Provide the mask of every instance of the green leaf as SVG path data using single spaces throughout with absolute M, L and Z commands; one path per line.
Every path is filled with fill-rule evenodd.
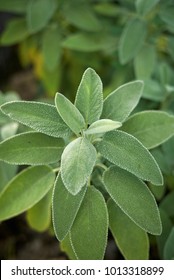
M 143 15 L 143 16 L 150 12 L 157 4 L 160 0 L 154 0 L 148 1 L 140 0 L 136 0 L 136 4 L 135 2 L 136 8 L 139 14 Z
M 143 21 L 137 18 L 135 18 L 133 19 L 127 23 L 124 29 L 120 39 L 119 50 L 118 48 L 119 54 L 119 59 L 121 64 L 125 64 L 135 57 L 135 56 L 141 48 L 145 40 L 147 29 L 145 21 Z
M 169 235 L 173 225 L 171 220 L 170 220 L 168 216 L 163 209 L 160 209 L 160 214 L 162 222 L 162 230 L 163 228 L 161 235 L 156 236 L 157 245 L 159 253 L 160 258 L 163 259 L 164 256 L 163 255 L 164 247 L 166 243 L 166 241 Z
M 0 135 L 2 140 L 4 140 L 16 134 L 16 133 L 18 129 L 19 124 L 15 122 L 9 122 L 5 124 L 1 127 Z
M 75 105 L 79 110 L 83 116 L 86 122 L 86 124 L 90 124 L 98 120 L 100 117 L 102 111 L 103 105 L 103 99 L 102 92 L 103 88 L 101 79 L 100 78 L 94 70 L 90 68 L 88 68 L 84 73 L 81 80 L 80 84 L 78 88 L 76 96 Z
M 167 260 L 174 260 L 174 245 L 173 247 L 174 241 L 174 227 L 173 227 L 169 235 L 164 248 L 164 259 Z
M 29 31 L 32 33 L 38 32 L 46 26 L 53 15 L 57 7 L 57 3 L 58 4 L 56 0 L 30 0 L 27 7 L 27 22 Z
M 63 10 L 63 14 L 66 20 L 77 27 L 81 29 L 83 29 L 87 31 L 91 31 L 95 32 L 100 31 L 102 27 L 100 23 L 100 22 L 91 8 L 92 6 L 88 4 L 88 3 L 84 1 L 79 1 L 81 2 L 77 3 L 71 1 L 70 3 L 67 3 L 67 5 L 64 5 Z
M 47 28 L 44 34 L 43 33 L 42 48 L 42 52 L 44 64 L 46 68 L 50 71 L 51 71 L 55 70 L 60 60 L 62 52 L 61 51 L 61 44 L 60 46 L 61 41 L 61 37 L 60 32 L 58 28 L 58 26 L 52 26 L 48 28 Z
M 170 217 L 174 217 L 174 209 L 173 205 L 174 199 L 174 191 L 173 191 L 169 193 L 168 193 L 161 202 L 160 204 L 160 208 L 164 210 L 168 215 Z
M 117 38 L 106 33 L 104 33 L 103 32 L 102 37 L 100 33 L 86 33 L 78 32 L 78 33 L 70 35 L 62 42 L 62 47 L 64 47 L 73 50 L 84 52 L 106 51 L 109 49 L 115 48 L 115 46 L 117 42 Z
M 103 259 L 107 241 L 108 223 L 108 216 L 107 209 L 104 198 L 100 192 L 92 186 L 88 188 L 83 201 L 77 215 L 70 232 L 70 236 L 73 248 L 78 259 L 83 260 L 98 260 Z
M 83 199 L 86 191 L 86 187 L 82 188 L 82 190 L 76 195 L 75 196 L 70 193 L 65 187 L 62 181 L 60 174 L 57 177 L 54 188 L 53 195 L 53 203 L 52 207 L 53 217 L 53 223 L 55 234 L 59 241 L 62 241 L 65 237 L 71 228 L 72 225 L 77 214 Z
M 174 7 L 173 2 L 171 5 L 161 6 L 161 8 L 159 14 L 159 15 L 163 22 L 172 27 L 173 29 L 174 25 L 173 17 L 174 11 Z
M 139 52 L 136 56 L 134 62 L 134 67 L 137 80 L 138 79 L 149 79 L 151 76 L 154 70 L 156 59 L 156 54 L 154 46 L 148 46 L 145 45 Z M 144 58 L 146 58 L 146 59 L 144 62 Z
M 1 37 L 0 43 L 1 41 L 1 45 L 10 45 L 15 44 L 19 42 L 20 42 L 26 38 L 29 34 L 26 23 L 26 20 L 22 18 L 18 18 L 20 19 L 13 19 L 9 21 Z
M 144 180 L 149 181 L 155 185 L 159 185 L 163 184 L 163 180 L 161 172 L 155 160 L 150 153 L 137 139 L 130 135 L 124 132 L 116 130 L 118 131 L 107 132 L 104 136 L 103 139 L 96 145 L 98 150 L 101 154 L 104 157 L 111 162 L 128 171 L 139 177 Z
M 9 116 L 10 118 L 15 120 L 40 132 L 54 137 L 64 137 L 71 133 L 69 129 L 60 116 L 57 111 L 55 106 L 50 105 L 45 103 L 30 101 L 12 101 L 14 102 L 9 102 L 1 106 L 1 108 L 2 112 Z
M 105 171 L 103 176 L 104 184 L 107 190 L 111 197 L 126 215 L 140 227 L 144 230 L 152 234 L 156 235 L 160 235 L 162 230 L 161 222 L 158 208 L 154 197 L 145 183 L 138 178 L 134 175 L 116 166 L 112 166 L 107 170 Z
M 123 124 L 122 129 L 124 131 L 130 134 L 131 134 L 139 140 L 146 148 L 150 149 L 155 147 L 161 144 L 167 140 L 173 135 L 174 135 L 174 117 L 165 112 L 161 111 L 145 111 L 133 115 Z
M 83 117 L 79 111 L 66 97 L 59 93 L 57 93 L 55 99 L 55 104 L 58 111 L 63 120 L 76 135 L 79 135 L 81 131 L 85 128 L 85 121 Z
M 7 164 L 7 163 L 0 161 L 0 195 L 1 193 L 4 189 L 5 188 L 7 183 L 14 177 L 17 171 L 17 166 Z
M 6 12 L 23 13 L 26 11 L 26 7 L 27 3 L 28 0 L 11 0 L 5 1 L 7 0 L 1 0 L 0 3 L 0 11 Z
M 39 232 L 42 232 L 48 229 L 49 226 L 51 221 L 51 206 L 52 190 L 48 192 L 40 201 L 27 211 L 27 215 L 26 218 L 28 223 L 31 228 Z
M 63 139 L 59 138 L 54 138 L 43 134 L 38 132 L 28 132 L 19 134 L 8 139 L 0 143 L 0 160 L 13 164 L 39 165 L 53 163 L 59 161 L 64 147 L 64 143 Z
M 139 101 L 142 94 L 143 86 L 143 82 L 141 81 L 135 81 L 123 85 L 118 88 L 108 95 L 104 101 L 103 107 L 102 118 L 106 118 L 111 119 L 115 121 L 119 121 L 122 122 L 128 117 L 131 112 L 137 105 Z
M 111 119 L 101 119 L 91 124 L 89 127 L 84 133 L 88 135 L 90 134 L 103 133 L 119 128 L 119 127 L 123 125 L 119 122 L 110 120 Z
M 93 145 L 85 138 L 79 137 L 66 146 L 66 147 L 63 152 L 61 159 L 61 176 L 64 184 L 67 189 L 72 195 L 76 195 L 86 183 L 93 169 L 94 165 L 96 161 L 96 151 Z
M 72 247 L 69 234 L 60 242 L 60 247 L 61 251 L 65 252 L 68 256 L 70 260 L 77 260 L 77 258 Z
M 4 190 L 0 197 L 0 221 L 5 220 L 20 214 L 30 208 L 43 198 L 53 185 L 55 177 L 54 173 L 50 167 L 46 166 L 36 166 L 34 167 L 30 167 L 26 169 L 20 173 L 10 181 Z
M 130 260 L 146 260 L 148 259 L 149 251 L 149 242 L 147 233 L 138 226 L 126 215 L 124 213 L 116 204 L 113 200 L 109 199 L 108 203 L 107 203 L 109 215 L 109 226 L 113 236 L 121 252 L 125 259 Z
M 149 100 L 158 101 L 156 102 L 163 101 L 165 98 L 164 91 L 162 89 L 160 84 L 156 80 L 148 79 L 144 81 L 144 88 L 143 92 L 142 97 Z

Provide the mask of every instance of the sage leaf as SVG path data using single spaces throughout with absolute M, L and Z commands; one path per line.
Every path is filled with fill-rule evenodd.
M 150 149 L 156 147 L 161 144 L 167 140 L 173 135 L 174 135 L 174 117 L 165 112 L 161 111 L 145 111 L 133 115 L 123 124 L 122 129 L 124 131 L 130 134 L 131 134 L 139 140 L 146 148 Z
M 88 188 L 84 198 L 70 232 L 70 236 L 73 249 L 78 259 L 83 260 L 98 260 L 103 259 L 107 241 L 108 223 L 108 214 L 106 204 L 104 199 L 101 193 L 92 186 Z
M 27 132 L 25 133 L 19 134 L 8 139 L 0 143 L 0 159 L 8 163 L 22 165 L 26 164 L 29 165 L 38 165 L 54 163 L 59 161 L 64 147 L 64 143 L 63 139 L 59 138 L 54 138 L 44 134 L 37 132 Z
M 52 206 L 53 220 L 53 224 L 55 233 L 58 240 L 61 241 L 63 240 L 71 228 L 72 225 L 77 214 L 83 199 L 86 191 L 86 187 L 83 187 L 81 191 L 76 195 L 75 196 L 70 193 L 65 187 L 62 181 L 60 174 L 58 174 L 55 184 L 53 194 L 53 202 Z
M 136 3 L 136 8 L 139 14 L 143 15 L 143 16 L 150 12 L 157 4 L 160 0 L 154 0 L 148 1 L 140 0 L 136 0 L 135 5 Z
M 121 123 L 117 121 L 113 121 L 109 119 L 101 119 L 91 124 L 89 127 L 84 133 L 88 135 L 89 134 L 105 133 L 105 132 L 113 130 L 118 128 L 122 126 L 122 123 Z
M 68 234 L 60 243 L 60 247 L 61 251 L 65 252 L 67 254 L 71 261 L 72 260 L 77 260 L 77 258 L 72 247 L 71 241 L 70 239 L 70 235 Z
M 134 68 L 137 80 L 138 79 L 149 79 L 151 76 L 154 70 L 156 62 L 156 54 L 154 46 L 147 46 L 145 45 L 138 53 L 135 58 L 134 61 Z M 146 58 L 146 63 L 144 63 L 144 58 Z
M 173 247 L 174 241 L 174 227 L 173 227 L 169 235 L 164 248 L 164 259 L 167 260 L 174 260 L 174 245 Z
M 130 260 L 147 260 L 149 255 L 149 241 L 147 233 L 134 223 L 116 204 L 112 199 L 109 199 L 108 204 L 107 202 L 109 217 L 109 226 L 113 236 L 121 252 L 125 259 Z
M 0 221 L 2 221 L 10 218 L 20 214 L 30 208 L 43 198 L 53 185 L 54 183 L 55 177 L 54 173 L 50 167 L 46 166 L 36 166 L 34 167 L 30 167 L 21 172 L 14 177 L 7 185 L 0 197 Z
M 143 86 L 143 82 L 141 81 L 135 81 L 123 85 L 118 88 L 110 94 L 108 95 L 104 101 L 103 108 L 102 116 L 100 117 L 110 119 L 116 121 L 123 122 L 129 115 L 137 105 L 139 101 L 142 94 Z
M 27 18 L 28 29 L 30 33 L 34 33 L 39 31 L 45 27 L 46 26 L 53 15 L 57 7 L 57 1 L 55 0 L 31 0 L 28 2 L 27 9 L 26 19 Z
M 4 162 L 0 161 L 0 195 L 1 193 L 4 189 L 9 181 L 14 177 L 17 171 L 17 168 L 19 167 L 12 165 L 8 164 Z
M 87 31 L 91 31 L 95 32 L 100 31 L 102 27 L 99 20 L 98 19 L 95 15 L 92 8 L 91 7 L 88 3 L 84 1 L 80 2 L 77 4 L 71 1 L 66 5 L 64 5 L 63 10 L 63 14 L 67 21 L 71 23 L 75 26 L 79 28 Z
M 59 93 L 57 93 L 55 99 L 55 104 L 58 111 L 58 112 L 64 121 L 75 134 L 78 135 L 85 127 L 85 121 L 83 117 L 79 111 L 66 97 Z
M 149 181 L 155 185 L 163 185 L 163 178 L 160 170 L 155 160 L 147 149 L 134 137 L 122 131 L 115 131 L 107 132 L 104 136 L 102 140 L 96 144 L 97 149 L 101 154 L 105 158 L 116 165 L 130 172 L 144 180 Z
M 100 78 L 94 70 L 90 68 L 88 68 L 84 73 L 81 80 L 80 84 L 78 88 L 76 96 L 75 105 L 79 110 L 83 116 L 87 125 L 92 123 L 98 120 L 100 117 L 102 111 L 103 105 L 103 100 L 102 89 L 103 91 L 102 83 Z
M 15 44 L 19 42 L 20 42 L 26 38 L 29 34 L 27 27 L 26 20 L 22 18 L 18 18 L 20 19 L 13 19 L 9 21 L 4 32 L 3 33 L 1 37 L 1 45 L 7 46 L 10 45 Z
M 71 133 L 71 132 L 58 113 L 55 106 L 39 102 L 29 101 L 11 101 L 13 102 L 8 102 L 1 106 L 1 109 L 3 113 L 7 115 L 12 119 L 13 119 L 42 133 L 55 137 L 64 137 Z
M 141 20 L 137 18 L 135 18 L 133 19 L 127 23 L 124 29 L 120 39 L 119 48 L 118 50 L 119 58 L 121 64 L 125 64 L 135 57 L 135 56 L 141 48 L 145 40 L 146 35 L 147 31 L 146 22 Z
M 66 146 L 66 147 L 63 152 L 61 159 L 61 176 L 64 184 L 67 189 L 72 195 L 76 195 L 86 183 L 93 169 L 94 165 L 96 161 L 96 151 L 93 145 L 87 139 L 80 137 L 79 137 Z
M 163 209 L 169 217 L 172 217 L 170 218 L 174 217 L 174 209 L 173 205 L 174 199 L 174 191 L 172 191 L 166 195 L 160 203 L 160 209 Z
M 30 227 L 35 230 L 39 232 L 42 232 L 48 229 L 49 226 L 51 221 L 51 204 L 52 192 L 52 188 L 42 199 L 31 208 L 27 211 L 26 219 Z
M 104 184 L 107 190 L 111 197 L 126 215 L 140 227 L 144 230 L 152 234 L 156 235 L 160 235 L 162 230 L 161 222 L 158 208 L 154 197 L 145 183 L 138 178 L 134 175 L 116 166 L 112 166 L 107 170 L 105 171 L 103 176 Z

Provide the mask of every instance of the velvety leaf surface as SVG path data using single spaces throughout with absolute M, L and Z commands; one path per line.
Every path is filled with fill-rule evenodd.
M 108 204 L 107 202 L 108 207 L 109 217 L 109 226 L 113 236 L 121 252 L 125 259 L 130 260 L 147 260 L 149 255 L 149 242 L 147 233 L 134 223 L 116 204 L 113 200 L 109 199 Z
M 51 221 L 51 204 L 52 192 L 52 188 L 40 201 L 27 211 L 27 213 L 26 218 L 28 223 L 31 228 L 39 232 L 42 232 L 48 229 L 49 226 Z
M 4 190 L 0 197 L 0 221 L 5 220 L 15 216 L 25 211 L 30 208 L 43 198 L 53 185 L 55 177 L 54 173 L 50 167 L 46 166 L 37 166 L 31 167 L 26 169 L 20 173 L 10 181 Z
M 57 7 L 57 1 L 55 0 L 32 0 L 28 2 L 27 9 L 27 20 L 28 28 L 31 33 L 33 33 L 37 32 L 46 26 L 53 15 Z
M 116 130 L 116 131 L 107 132 L 104 136 L 102 140 L 96 144 L 97 149 L 101 154 L 104 157 L 116 165 L 130 172 L 144 180 L 149 181 L 155 185 L 159 185 L 163 184 L 163 178 L 160 170 L 155 160 L 150 153 L 137 139 L 130 135 L 124 132 Z
M 120 127 L 121 125 L 122 127 L 122 123 L 115 121 L 113 121 L 109 119 L 101 119 L 91 124 L 87 130 L 86 129 L 85 134 L 90 134 L 105 133 L 105 132 L 113 130 Z
M 59 241 L 62 241 L 65 237 L 71 228 L 72 225 L 77 214 L 83 199 L 86 191 L 86 187 L 83 187 L 81 191 L 76 195 L 72 195 L 65 187 L 62 181 L 60 174 L 59 174 L 56 180 L 53 193 L 53 203 L 52 207 L 53 219 L 53 223 L 55 234 Z
M 1 110 L 7 115 L 11 118 L 40 132 L 54 137 L 64 137 L 71 132 L 67 126 L 62 119 L 58 113 L 55 106 L 43 103 L 31 101 L 16 101 L 12 102 L 9 102 L 1 106 Z
M 162 111 L 145 111 L 133 115 L 123 124 L 122 129 L 124 131 L 130 134 L 131 134 L 139 140 L 146 148 L 150 149 L 155 147 L 161 144 L 171 137 L 174 133 L 174 117 Z
M 146 36 L 147 30 L 146 26 L 146 22 L 141 20 L 137 18 L 135 18 L 128 22 L 124 28 L 123 32 L 120 39 L 119 50 L 118 48 L 119 53 L 119 57 L 121 64 L 124 64 L 131 60 L 131 59 L 135 57 L 135 56 L 141 48 L 144 42 Z
M 59 161 L 65 145 L 63 139 L 59 138 L 54 138 L 44 134 L 37 132 L 29 132 L 25 133 L 19 134 L 8 139 L 0 143 L 0 160 L 13 164 L 24 165 L 24 164 L 33 165 L 39 165 L 57 162 Z
M 103 107 L 102 118 L 113 119 L 111 120 L 122 122 L 127 118 L 132 111 L 137 105 L 141 96 L 143 88 L 143 82 L 141 81 L 134 81 L 136 82 L 131 82 L 123 85 L 118 88 L 110 94 L 107 97 L 104 101 Z
M 75 103 L 76 107 L 77 107 L 83 116 L 87 125 L 92 123 L 98 120 L 100 117 L 102 110 L 103 106 L 103 102 L 102 89 L 103 91 L 102 83 L 100 78 L 94 70 L 90 68 L 88 68 L 84 73 L 81 80 L 80 84 L 78 88 Z
M 88 187 L 88 188 L 82 203 L 75 220 L 70 232 L 70 236 L 73 248 L 78 259 L 83 260 L 98 260 L 103 259 L 107 241 L 108 223 L 108 216 L 107 209 L 104 198 L 100 192 L 93 187 Z
M 88 178 L 90 175 L 93 169 L 94 165 L 96 161 L 96 151 L 94 147 L 87 139 L 80 137 L 79 137 L 66 146 L 66 147 L 63 152 L 61 159 L 61 176 L 64 184 L 67 189 L 71 194 L 76 195 L 86 183 Z
M 83 117 L 79 111 L 66 97 L 59 93 L 57 93 L 55 99 L 55 104 L 58 111 L 58 112 L 64 121 L 75 134 L 78 135 L 81 131 L 81 130 L 85 128 L 85 121 Z
M 154 197 L 144 182 L 143 182 L 138 178 L 134 175 L 120 168 L 114 166 L 106 170 L 103 177 L 104 183 L 107 190 L 111 197 L 115 202 L 129 218 L 133 221 L 144 230 L 152 234 L 157 235 L 161 234 L 162 229 L 160 217 L 157 205 Z
M 174 245 L 173 247 L 174 241 L 174 227 L 173 227 L 169 235 L 164 248 L 164 259 L 167 260 L 174 260 Z

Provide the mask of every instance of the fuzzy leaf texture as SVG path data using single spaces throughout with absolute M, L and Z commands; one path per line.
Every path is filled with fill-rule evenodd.
M 160 0 L 154 0 L 148 1 L 140 0 L 136 0 L 136 3 L 135 1 L 136 8 L 139 14 L 144 16 L 145 15 L 151 11 L 157 4 Z
M 24 165 L 24 164 L 29 165 L 38 165 L 54 163 L 59 161 L 65 145 L 63 139 L 59 138 L 54 138 L 44 134 L 37 132 L 29 132 L 25 133 L 19 134 L 8 139 L 0 143 L 0 160 L 13 164 Z
M 29 167 L 20 173 L 10 181 L 2 193 L 0 197 L 0 221 L 8 219 L 22 213 L 36 204 L 40 200 L 43 198 L 53 185 L 55 179 L 55 175 L 51 168 L 47 166 L 37 166 L 33 167 Z
M 112 199 L 109 199 L 108 203 L 107 203 L 109 215 L 109 226 L 116 243 L 125 259 L 130 260 L 147 260 L 149 255 L 149 241 L 147 233 L 134 223 L 116 204 Z
M 58 111 L 63 120 L 76 135 L 80 135 L 79 134 L 85 127 L 85 121 L 83 117 L 79 111 L 66 97 L 59 93 L 57 93 L 55 99 L 55 104 Z
M 55 137 L 64 137 L 71 133 L 71 132 L 58 113 L 55 106 L 39 102 L 29 101 L 13 101 L 4 104 L 1 107 L 2 112 L 8 116 L 16 121 L 32 128 L 42 133 Z
M 103 107 L 102 118 L 110 119 L 116 121 L 123 122 L 130 114 L 137 105 L 139 101 L 142 94 L 143 86 L 143 82 L 141 81 L 135 81 L 123 85 L 118 88 L 108 95 L 104 101 Z
M 96 144 L 97 149 L 101 154 L 105 158 L 116 165 L 132 173 L 138 177 L 144 180 L 149 181 L 155 185 L 163 185 L 163 178 L 160 170 L 155 160 L 147 149 L 134 137 L 124 132 L 116 130 L 116 131 L 107 132 L 104 136 L 102 140 Z
M 67 189 L 71 194 L 76 195 L 86 183 L 88 179 L 91 174 L 96 161 L 96 151 L 94 147 L 87 139 L 80 137 L 79 137 L 66 146 L 66 147 L 63 152 L 61 159 L 61 176 L 64 184 Z
M 105 133 L 105 132 L 113 130 L 118 128 L 122 126 L 122 123 L 115 121 L 113 121 L 109 119 L 101 119 L 91 124 L 89 127 L 84 133 L 88 135 L 90 134 Z
M 145 40 L 146 35 L 147 33 L 147 29 L 146 22 L 141 20 L 137 18 L 134 18 L 125 25 L 127 26 L 125 26 L 120 39 L 119 48 L 118 50 L 119 58 L 121 64 L 125 64 L 135 57 L 135 56 L 141 48 Z
M 58 174 L 55 184 L 53 194 L 52 214 L 53 218 L 53 224 L 55 233 L 58 240 L 61 241 L 64 239 L 71 228 L 72 225 L 79 209 L 82 201 L 84 197 L 86 191 L 86 187 L 84 186 L 80 192 L 76 195 L 72 195 L 65 187 L 62 181 L 60 174 Z
M 87 125 L 92 123 L 98 120 L 99 119 L 102 112 L 103 104 L 103 94 L 102 96 L 103 89 L 102 82 L 100 78 L 94 70 L 90 68 L 88 68 L 84 73 L 81 80 L 80 84 L 78 88 L 76 96 L 75 105 L 79 110 L 83 116 Z
M 142 181 L 134 175 L 118 167 L 114 166 L 105 171 L 103 176 L 104 184 L 107 190 L 111 197 L 126 215 L 140 227 L 144 230 L 152 234 L 156 235 L 160 235 L 162 231 L 161 221 L 158 208 L 154 197 L 144 182 Z
M 101 193 L 92 186 L 88 187 L 83 201 L 77 215 L 70 232 L 70 236 L 72 244 L 74 251 L 78 259 L 83 260 L 99 260 L 103 259 L 106 246 L 107 242 L 108 228 L 108 214 L 106 204 L 104 199 Z
M 173 135 L 174 135 L 174 118 L 173 116 L 161 111 L 145 111 L 133 115 L 123 124 L 122 129 L 124 131 L 132 135 L 138 139 L 146 148 L 150 149 L 155 147 L 161 144 L 167 140 Z

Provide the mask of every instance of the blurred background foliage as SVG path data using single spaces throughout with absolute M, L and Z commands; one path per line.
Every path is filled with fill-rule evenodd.
M 143 80 L 145 85 L 142 98 L 135 111 L 155 109 L 165 111 L 174 114 L 174 0 L 73 0 L 0 0 L 0 90 L 7 93 L 0 93 L 0 104 L 12 100 L 20 99 L 31 100 L 40 100 L 48 102 L 52 102 L 54 96 L 57 91 L 61 92 L 73 101 L 82 74 L 87 67 L 93 67 L 100 76 L 104 85 L 104 95 L 106 96 L 117 87 L 132 80 L 138 79 Z M 165 183 L 163 187 L 149 186 L 154 194 L 159 204 L 164 229 L 162 235 L 156 238 L 151 238 L 152 247 L 157 248 L 155 254 L 151 249 L 151 257 L 158 258 L 167 258 L 171 255 L 170 246 L 174 240 L 174 150 L 174 137 L 159 147 L 151 151 L 159 164 L 164 175 Z M 33 209 L 29 210 L 27 214 L 27 220 L 31 227 L 38 231 L 42 231 L 49 227 L 50 213 L 49 215 L 50 201 L 49 196 Z M 3 140 L 25 129 L 12 122 L 0 113 L 0 139 Z M 0 162 L 0 191 L 16 173 L 17 168 Z M 35 219 L 36 215 L 41 212 L 46 213 L 46 221 L 42 217 L 39 226 Z M 10 91 L 17 91 L 17 94 Z

